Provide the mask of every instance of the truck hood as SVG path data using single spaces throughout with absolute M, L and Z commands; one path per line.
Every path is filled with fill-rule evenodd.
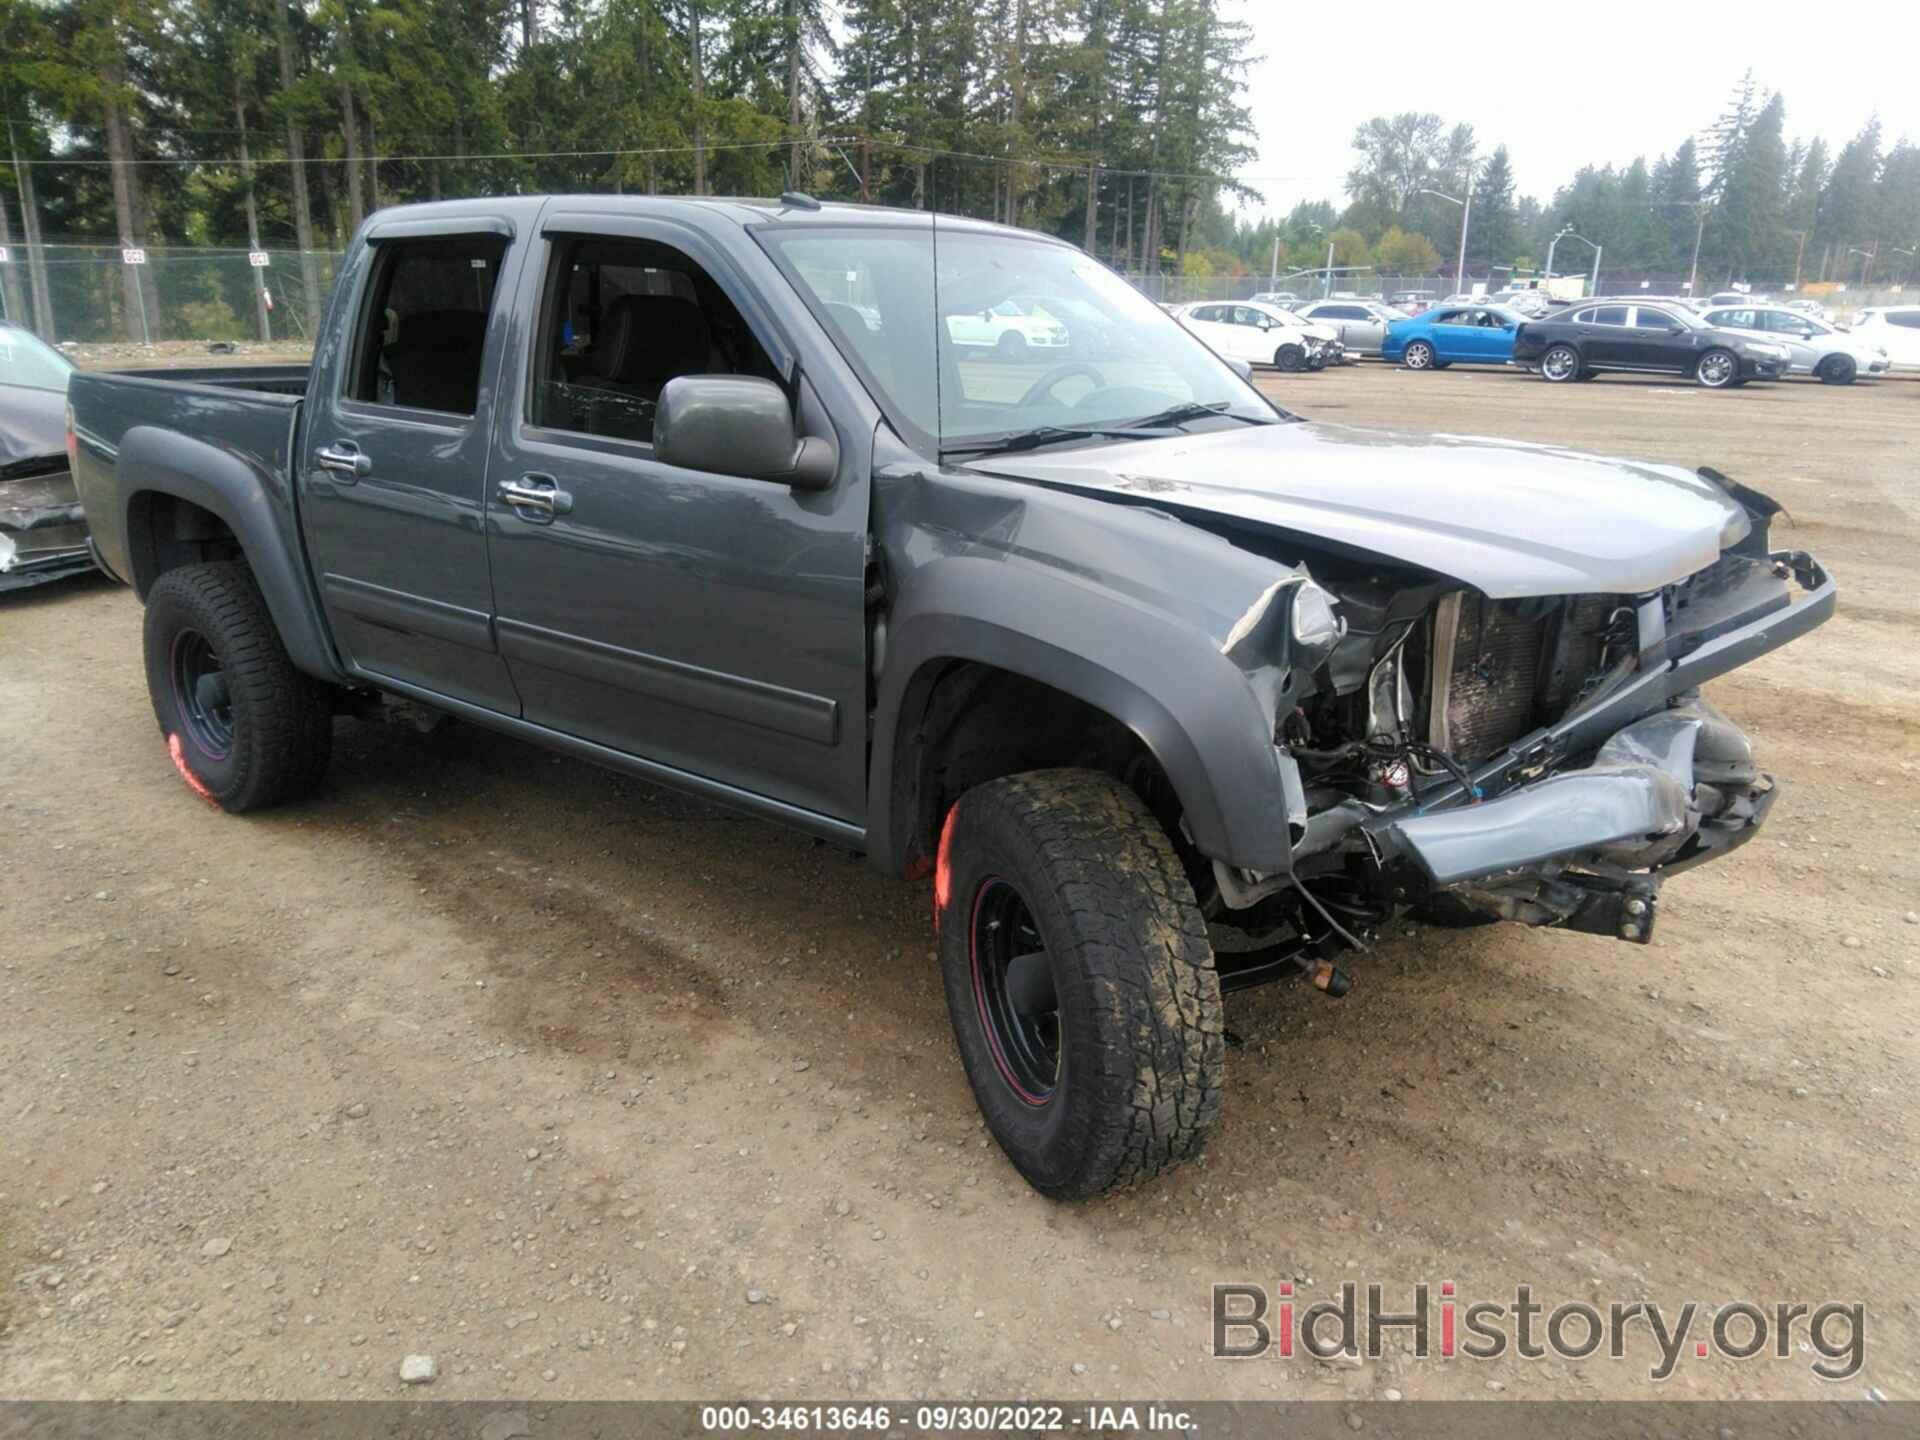
M 1216 516 L 1412 565 L 1470 584 L 1493 598 L 1584 593 L 1643 593 L 1697 572 L 1748 532 L 1745 509 L 1719 486 L 1684 468 L 1612 459 L 1540 445 L 1460 435 L 1415 435 L 1316 423 L 1277 423 L 1146 441 L 1124 441 L 1058 452 L 985 457 L 968 467 L 980 472 L 1031 481 L 1174 512 Z

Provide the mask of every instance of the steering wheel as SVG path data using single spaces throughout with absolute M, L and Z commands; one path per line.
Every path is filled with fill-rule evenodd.
M 1030 385 L 1018 402 L 1018 408 L 1024 408 L 1035 403 L 1050 392 L 1060 381 L 1077 376 L 1083 376 L 1093 381 L 1096 390 L 1103 388 L 1104 377 L 1097 367 L 1085 361 L 1068 361 L 1053 366 Z

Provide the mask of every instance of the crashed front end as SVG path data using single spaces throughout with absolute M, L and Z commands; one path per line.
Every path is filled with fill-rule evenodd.
M 1244 912 L 1304 894 L 1295 924 L 1297 949 L 1326 954 L 1404 910 L 1447 924 L 1499 918 L 1649 942 L 1664 877 L 1735 849 L 1756 834 L 1778 794 L 1776 782 L 1756 765 L 1747 736 L 1698 694 L 1700 685 L 1805 633 L 1833 614 L 1836 586 L 1811 554 L 1768 548 L 1773 501 L 1703 470 L 1742 506 L 1747 520 L 1709 567 L 1648 594 L 1551 596 L 1499 601 L 1450 581 L 1394 586 L 1377 577 L 1326 581 L 1344 625 L 1317 674 L 1316 690 L 1278 721 L 1276 737 L 1294 842 L 1290 876 L 1216 868 L 1225 908 Z
M 88 544 L 89 531 L 65 454 L 20 460 L 0 468 L 0 594 L 91 570 L 95 564 Z

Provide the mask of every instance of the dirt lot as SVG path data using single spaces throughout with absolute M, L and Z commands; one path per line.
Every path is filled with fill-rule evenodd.
M 1915 1106 L 1920 1074 L 1919 383 L 1776 385 L 1723 394 L 1620 378 L 1560 390 L 1506 373 L 1411 374 L 1374 367 L 1270 382 L 1288 406 L 1333 421 L 1526 438 L 1719 466 L 1786 502 L 1778 540 L 1815 549 L 1843 581 L 1841 615 L 1810 639 L 1712 687 L 1788 785 L 1767 832 L 1733 859 L 1674 881 L 1653 947 L 1518 930 L 1408 931 L 1355 962 L 1356 992 L 1338 1004 L 1293 987 L 1233 998 L 1228 1115 L 1204 1162 L 1142 1190 L 1073 1209 L 1035 1198 L 984 1138 L 949 1040 L 923 889 L 889 883 L 833 849 L 464 727 L 429 735 L 342 721 L 330 787 L 316 802 L 246 821 L 216 815 L 178 783 L 159 744 L 141 680 L 138 603 L 107 583 L 75 582 L 0 602 L 0 1326 L 0 1394 L 11 1396 L 389 1397 L 404 1354 L 432 1353 L 437 1397 L 1062 1395 L 1644 1397 L 1649 1346 L 1636 1336 L 1631 1360 L 1418 1361 L 1229 1364 L 1205 1358 L 1211 1280 L 1296 1281 L 1307 1300 L 1377 1280 L 1391 1300 L 1452 1279 L 1463 1297 L 1599 1301 L 1865 1300 L 1866 1369 L 1835 1386 L 1809 1374 L 1810 1359 L 1683 1359 L 1663 1396 L 1920 1396 Z

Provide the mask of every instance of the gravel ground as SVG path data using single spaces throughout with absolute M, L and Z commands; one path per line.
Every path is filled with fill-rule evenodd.
M 1557 389 L 1508 373 L 1412 374 L 1371 367 L 1267 382 L 1302 413 L 1361 425 L 1505 435 L 1717 466 L 1786 502 L 1778 540 L 1815 549 L 1843 582 L 1840 616 L 1812 637 L 1710 687 L 1788 786 L 1764 835 L 1733 858 L 1675 880 L 1652 947 L 1514 929 L 1403 932 L 1353 964 L 1356 991 L 1338 1004 L 1296 987 L 1234 997 L 1227 1117 L 1204 1161 L 1143 1189 L 1075 1208 L 1034 1197 L 984 1137 L 949 1040 L 923 890 L 886 881 L 832 848 L 462 726 L 429 734 L 342 720 L 329 788 L 313 802 L 245 821 L 213 813 L 179 785 L 157 740 L 138 662 L 139 607 L 127 591 L 86 579 L 0 601 L 0 1309 L 0 1394 L 10 1397 L 377 1397 L 412 1391 L 446 1397 L 1090 1395 L 1645 1397 L 1650 1344 L 1636 1333 L 1627 1360 L 1417 1360 L 1403 1338 L 1382 1362 L 1229 1364 L 1206 1359 L 1210 1281 L 1294 1282 L 1307 1300 L 1372 1280 L 1403 1301 L 1420 1280 L 1495 1298 L 1526 1282 L 1545 1300 L 1865 1301 L 1866 1368 L 1837 1385 L 1814 1379 L 1810 1359 L 1683 1359 L 1661 1397 L 1917 1396 L 1915 1092 L 1920 1086 L 1920 648 L 1915 645 L 1917 383 L 1758 386 L 1723 395 L 1623 378 Z

